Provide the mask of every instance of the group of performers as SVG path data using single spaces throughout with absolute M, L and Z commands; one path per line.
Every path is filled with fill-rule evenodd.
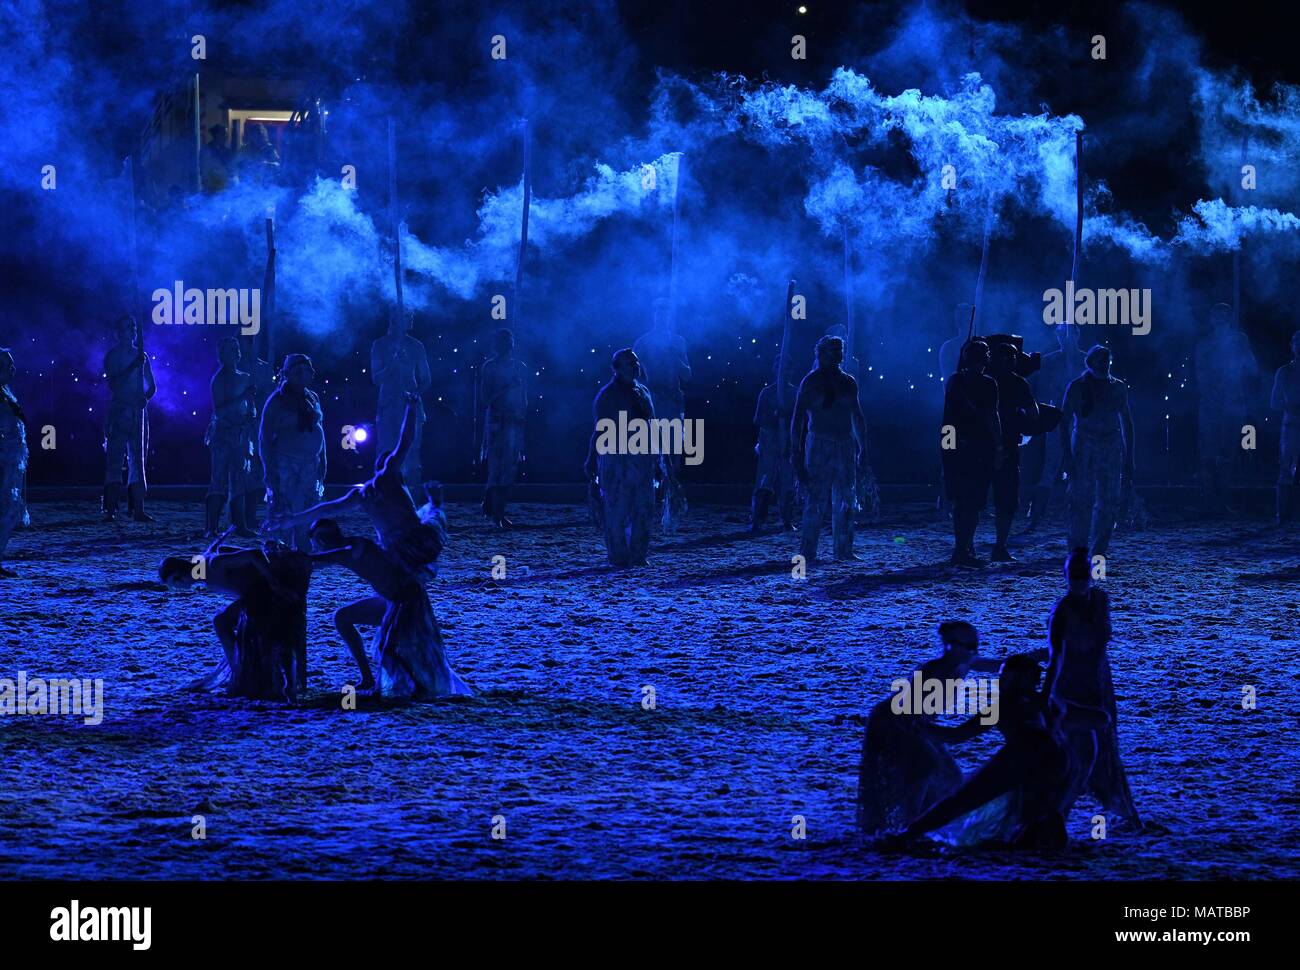
M 446 540 L 445 519 L 433 508 L 418 511 L 403 480 L 402 469 L 413 447 L 420 408 L 417 394 L 407 393 L 395 447 L 380 453 L 371 478 L 333 501 L 319 502 L 324 467 L 307 446 L 320 435 L 320 404 L 306 387 L 312 363 L 300 355 L 289 355 L 282 384 L 267 402 L 261 438 L 271 505 L 265 533 L 292 536 L 292 545 L 268 542 L 256 549 L 235 549 L 220 544 L 235 527 L 218 537 L 201 558 L 167 557 L 160 567 L 160 579 L 171 588 L 188 588 L 200 582 L 234 599 L 213 621 L 224 655 L 216 670 L 194 682 L 197 689 L 224 688 L 229 695 L 292 702 L 305 683 L 307 591 L 312 573 L 320 566 L 343 566 L 369 585 L 373 593 L 334 612 L 335 626 L 359 668 L 358 692 L 417 699 L 473 693 L 450 667 L 425 585 Z M 345 534 L 333 516 L 355 507 L 366 513 L 379 541 Z M 366 650 L 358 625 L 375 626 L 371 649 Z
M 1112 820 L 1136 828 L 1142 827 L 1120 755 L 1115 697 L 1107 648 L 1112 633 L 1108 595 L 1092 583 L 1088 550 L 1076 547 L 1065 562 L 1067 593 L 1055 605 L 1048 626 L 1049 648 L 992 662 L 979 657 L 979 635 L 971 624 L 954 620 L 938 627 L 944 653 L 920 667 L 921 678 L 948 683 L 964 681 L 973 671 L 998 673 L 997 719 L 976 715 L 956 727 L 945 726 L 918 705 L 897 705 L 892 697 L 877 704 L 868 716 L 859 770 L 858 825 L 865 837 L 907 841 L 931 833 L 950 844 L 969 845 L 993 842 L 1038 848 L 1058 848 L 1066 844 L 1066 818 L 1081 794 L 1089 791 Z M 965 778 L 946 747 L 968 740 L 996 725 L 1005 743 L 986 763 Z M 1039 662 L 1047 660 L 1046 677 L 1040 689 Z
M 1028 529 L 1041 527 L 1055 487 L 1066 480 L 1068 503 L 1068 591 L 1051 613 L 1048 650 L 992 662 L 980 659 L 978 633 L 966 622 L 941 625 L 944 654 L 921 667 L 924 678 L 960 679 L 972 671 L 999 672 L 1002 749 L 965 781 L 946 748 L 987 728 L 979 719 L 946 728 L 928 714 L 899 715 L 884 701 L 868 717 L 859 776 L 859 822 L 864 834 L 912 838 L 931 832 L 959 844 L 995 839 L 1033 845 L 1059 845 L 1070 806 L 1090 790 L 1109 814 L 1140 826 L 1119 753 L 1115 701 L 1106 649 L 1111 633 L 1107 596 L 1091 582 L 1094 557 L 1106 554 L 1122 494 L 1133 482 L 1134 435 L 1126 385 L 1111 374 L 1112 353 L 1104 345 L 1081 351 L 1074 326 L 1059 326 L 1058 350 L 1038 360 L 1012 336 L 966 337 L 944 344 L 939 357 L 955 357 L 945 385 L 940 449 L 944 495 L 952 514 L 955 565 L 981 566 L 973 539 L 990 490 L 996 511 L 992 560 L 1009 561 L 1008 536 L 1023 493 L 1029 500 Z M 193 685 L 244 697 L 293 701 L 306 682 L 306 599 L 317 567 L 344 566 L 370 587 L 371 593 L 334 611 L 334 626 L 358 667 L 358 690 L 411 699 L 472 693 L 450 667 L 426 587 L 447 537 L 439 485 L 423 483 L 425 503 L 418 509 L 411 490 L 421 479 L 419 443 L 430 376 L 427 356 L 403 314 L 372 347 L 371 371 L 379 392 L 376 461 L 371 479 L 330 502 L 324 500 L 326 438 L 311 358 L 289 353 L 277 372 L 257 356 L 251 338 L 220 340 L 207 436 L 212 472 L 204 530 L 212 542 L 202 557 L 168 557 L 158 571 L 166 586 L 183 589 L 201 583 L 233 599 L 214 619 L 222 662 Z M 816 342 L 814 366 L 796 386 L 778 363 L 755 408 L 758 463 L 749 527 L 758 533 L 774 508 L 784 531 L 798 531 L 800 555 L 813 564 L 827 523 L 835 559 L 851 561 L 866 445 L 866 421 L 841 337 L 831 332 Z M 584 469 L 596 495 L 608 560 L 617 567 L 645 566 L 657 510 L 679 486 L 674 456 L 601 451 L 593 432 Z M 131 318 L 125 317 L 103 364 L 107 384 L 105 517 L 115 517 L 124 487 L 133 518 L 146 521 L 144 465 L 148 439 L 147 406 L 157 387 Z M 594 397 L 593 419 L 684 417 L 683 383 L 691 374 L 685 343 L 659 305 L 653 330 L 612 356 L 612 376 Z M 513 334 L 503 328 L 480 372 L 486 517 L 505 528 L 508 493 L 523 459 L 528 369 L 515 355 Z M 16 361 L 0 347 L 0 578 L 10 577 L 2 558 L 12 532 L 27 521 L 23 487 L 28 455 L 26 419 L 12 388 Z M 1291 338 L 1292 361 L 1275 372 L 1271 404 L 1283 417 L 1277 513 L 1286 517 L 1300 459 L 1300 331 Z M 367 513 L 376 538 L 345 534 L 336 517 L 353 507 Z M 224 544 L 228 537 L 259 538 L 268 540 L 243 550 Z M 375 627 L 369 650 L 357 628 Z M 1207 420 L 1206 441 L 1223 429 Z M 258 502 L 264 493 L 269 507 L 261 523 Z

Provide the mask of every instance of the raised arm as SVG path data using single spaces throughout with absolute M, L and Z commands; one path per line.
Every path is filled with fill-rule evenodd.
M 386 475 L 400 470 L 415 440 L 415 434 L 417 421 L 416 410 L 418 403 L 418 396 L 409 392 L 406 396 L 406 402 L 401 429 L 396 447 L 389 456 L 380 473 Z
M 1276 371 L 1271 393 L 1270 400 L 1271 409 L 1277 411 L 1285 411 L 1287 403 L 1286 401 L 1285 384 L 1283 377 L 1285 366 Z
M 354 486 L 338 499 L 320 503 L 306 510 L 299 512 L 285 515 L 269 521 L 263 527 L 264 532 L 279 532 L 305 525 L 309 525 L 318 518 L 333 518 L 356 504 L 359 500 L 362 488 L 358 486 Z

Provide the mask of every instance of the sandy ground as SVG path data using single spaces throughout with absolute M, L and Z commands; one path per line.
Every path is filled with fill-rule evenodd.
M 35 529 L 15 538 L 10 564 L 24 579 L 2 581 L 0 675 L 103 677 L 106 715 L 97 727 L 70 716 L 0 718 L 0 877 L 201 878 L 503 878 L 1296 878 L 1300 804 L 1296 765 L 1296 540 L 1259 522 L 1211 523 L 1156 513 L 1148 531 L 1116 537 L 1107 581 L 1117 634 L 1111 648 L 1120 703 L 1120 734 L 1138 803 L 1153 831 L 1089 840 L 1090 800 L 1071 815 L 1072 849 L 1056 856 L 927 848 L 887 856 L 855 844 L 852 819 L 861 728 L 852 721 L 934 649 L 936 623 L 949 617 L 974 620 L 993 655 L 1041 646 L 1047 612 L 1061 591 L 1059 530 L 1021 545 L 1016 565 L 958 574 L 943 566 L 949 538 L 932 511 L 896 508 L 857 537 L 862 563 L 824 566 L 802 581 L 790 578 L 791 536 L 746 537 L 740 510 L 694 509 L 683 534 L 656 542 L 649 568 L 618 574 L 604 567 L 600 542 L 580 507 L 522 506 L 512 532 L 493 532 L 467 507 L 451 507 L 453 535 L 435 592 L 452 664 L 479 692 L 472 700 L 341 710 L 338 691 L 355 676 L 329 612 L 362 591 L 350 573 L 330 572 L 314 578 L 309 616 L 310 690 L 297 709 L 182 692 L 181 685 L 216 662 L 209 617 L 226 602 L 209 592 L 169 593 L 152 580 L 162 554 L 197 552 L 200 509 L 156 504 L 157 526 L 98 523 L 85 503 L 34 506 Z M 957 751 L 967 770 L 995 748 L 992 738 Z M 1258 710 L 1241 710 L 1241 685 L 1256 686 Z M 490 579 L 494 555 L 506 556 L 507 579 Z M 206 818 L 206 839 L 191 838 L 193 815 Z M 807 839 L 791 838 L 794 815 L 806 818 Z M 492 839 L 493 816 L 504 816 L 506 839 Z M 642 708 L 643 686 L 655 688 L 655 709 Z

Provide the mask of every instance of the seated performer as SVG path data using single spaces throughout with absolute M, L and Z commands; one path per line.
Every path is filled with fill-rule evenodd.
M 1091 584 L 1091 565 L 1086 548 L 1076 548 L 1070 552 L 1065 568 L 1069 591 L 1055 605 L 1049 624 L 1050 658 L 1044 688 L 1045 696 L 1065 707 L 1063 731 L 1079 764 L 1079 775 L 1066 808 L 1085 790 L 1092 792 L 1106 812 L 1142 828 L 1120 754 L 1117 731 L 1117 709 L 1107 647 L 1112 631 L 1107 593 Z M 1098 726 L 1092 718 L 1075 718 L 1074 711 L 1079 708 L 1098 709 L 1106 713 L 1106 723 Z
M 224 686 L 229 696 L 294 703 L 306 680 L 306 597 L 311 571 L 308 556 L 270 543 L 262 549 L 234 549 L 218 545 L 233 528 L 211 545 L 202 560 L 202 567 L 187 557 L 167 557 L 158 569 L 161 581 L 171 589 L 186 589 L 203 582 L 210 588 L 234 596 L 233 602 L 214 617 L 214 626 L 224 657 L 214 670 L 189 684 L 189 690 L 214 690 Z
M 892 695 L 874 706 L 868 719 L 859 769 L 857 818 L 860 831 L 869 837 L 906 826 L 961 783 L 962 772 L 938 736 L 930 731 L 936 715 L 910 712 L 900 714 L 892 709 L 895 699 Z M 979 637 L 974 627 L 963 621 L 950 621 L 939 625 L 939 633 L 944 653 L 920 666 L 921 679 L 960 680 L 971 670 L 995 670 L 998 662 L 979 659 Z
M 904 830 L 899 839 L 909 841 L 936 830 L 966 816 L 973 829 L 981 830 L 978 838 L 959 830 L 952 840 L 967 846 L 978 841 L 1006 841 L 1018 847 L 1061 848 L 1069 841 L 1063 823 L 1069 795 L 1078 767 L 1045 699 L 1038 691 L 1039 668 L 1032 656 L 1023 654 L 1008 657 L 999 671 L 999 715 L 996 726 L 1005 739 L 1002 747 L 955 790 L 931 807 Z M 994 726 L 975 716 L 957 728 L 931 728 L 951 742 L 968 739 Z M 1106 719 L 1103 711 L 1080 711 L 1070 716 Z
M 420 699 L 449 695 L 472 695 L 472 690 L 448 665 L 436 619 L 419 574 L 367 538 L 345 536 L 334 521 L 321 518 L 311 525 L 312 563 L 345 566 L 372 586 L 384 607 L 373 639 L 370 659 L 379 670 L 378 689 L 380 695 Z M 363 667 L 363 682 L 374 683 L 368 667 Z M 354 642 L 348 642 L 355 655 Z

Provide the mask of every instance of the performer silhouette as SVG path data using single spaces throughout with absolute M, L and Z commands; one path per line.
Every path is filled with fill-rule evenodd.
M 1043 694 L 1066 709 L 1061 726 L 1080 767 L 1066 807 L 1085 789 L 1092 793 L 1107 812 L 1142 827 L 1120 754 L 1117 730 L 1117 708 L 1107 647 L 1112 631 L 1107 593 L 1091 584 L 1091 563 L 1086 548 L 1072 549 L 1065 566 L 1069 592 L 1056 603 L 1049 624 L 1050 657 Z M 1105 723 L 1098 723 L 1095 718 L 1077 718 L 1074 713 L 1080 709 L 1104 711 Z
M 628 420 L 639 419 L 649 421 L 657 415 L 649 390 L 639 382 L 640 366 L 637 354 L 629 347 L 616 352 L 612 358 L 613 378 L 600 389 L 593 402 L 593 430 L 584 469 L 588 481 L 599 484 L 601 520 L 608 561 L 618 568 L 646 565 L 650 533 L 655 511 L 654 481 L 656 473 L 665 474 L 659 457 L 651 454 L 624 454 L 616 450 L 598 453 L 599 426 L 603 419 L 619 423 L 621 412 Z
M 801 551 L 807 565 L 816 562 L 818 542 L 828 504 L 830 508 L 834 556 L 838 560 L 857 560 L 853 551 L 854 519 L 857 502 L 855 478 L 865 439 L 865 419 L 859 402 L 857 381 L 843 371 L 844 345 L 839 337 L 823 337 L 816 345 L 817 366 L 801 381 L 792 417 L 791 434 L 795 472 L 806 496 L 800 533 Z
M 1289 342 L 1293 360 L 1276 371 L 1271 394 L 1271 408 L 1282 413 L 1279 466 L 1276 488 L 1276 523 L 1281 527 L 1289 518 L 1300 462 L 1300 331 L 1296 331 Z
M 1097 344 L 1085 356 L 1086 371 L 1070 383 L 1065 396 L 1059 433 L 1062 453 L 1062 469 L 1068 477 L 1069 524 L 1069 546 L 1090 549 L 1090 555 L 1105 555 L 1113 531 L 1123 490 L 1132 479 L 1134 468 L 1134 432 L 1126 383 L 1111 376 L 1111 351 Z
M 11 387 L 16 371 L 15 361 L 9 348 L 0 348 L 0 578 L 14 578 L 17 574 L 3 566 L 5 553 L 13 531 L 20 526 L 28 524 L 29 519 L 25 504 L 24 485 L 29 453 L 26 436 L 26 418 Z
M 974 538 L 980 513 L 987 501 L 989 489 L 995 474 L 1002 466 L 1005 456 L 999 413 L 998 387 L 994 379 L 985 373 L 989 360 L 989 347 L 983 340 L 973 339 L 962 350 L 958 370 L 946 382 L 940 455 L 943 462 L 945 490 L 953 506 L 954 547 L 951 562 L 960 566 L 973 567 L 985 564 L 975 553 Z
M 369 662 L 378 669 L 377 689 L 382 696 L 422 699 L 450 695 L 472 695 L 472 690 L 449 666 L 436 620 L 420 574 L 367 538 L 344 535 L 332 519 L 319 519 L 311 525 L 312 564 L 344 566 L 366 581 L 382 599 L 383 609 L 372 643 Z M 363 668 L 363 682 L 376 684 L 367 666 Z
M 128 491 L 133 519 L 137 521 L 154 521 L 144 510 L 145 484 L 145 461 L 148 439 L 147 403 L 157 391 L 148 356 L 136 345 L 136 321 L 128 315 L 119 318 L 116 324 L 117 342 L 105 356 L 103 368 L 110 394 L 105 421 L 106 463 L 103 503 L 105 519 L 114 520 L 121 495 L 121 471 L 124 458 L 128 468 Z
M 798 392 L 797 386 L 787 382 L 782 396 L 778 383 L 780 370 L 779 361 L 774 366 L 774 380 L 763 388 L 758 397 L 753 422 L 758 429 L 756 482 L 751 505 L 750 531 L 757 534 L 765 523 L 773 501 L 777 504 L 783 529 L 790 531 L 794 529 L 793 520 L 796 481 L 792 459 L 790 432 L 793 410 Z
M 377 448 L 381 453 L 395 449 L 400 434 L 406 409 L 406 394 L 413 393 L 420 399 L 432 384 L 426 351 L 423 344 L 410 333 L 412 322 L 410 314 L 400 315 L 394 308 L 387 335 L 374 341 L 371 348 L 371 369 L 373 382 L 379 389 L 377 417 Z M 417 400 L 414 433 L 414 446 L 408 450 L 402 471 L 404 480 L 409 486 L 421 483 L 421 446 L 425 413 L 422 402 Z
M 481 399 L 484 403 L 484 440 L 481 458 L 487 463 L 487 483 L 483 506 L 484 513 L 501 528 L 511 524 L 505 515 L 509 489 L 515 482 L 523 450 L 527 404 L 527 366 L 514 356 L 514 337 L 511 331 L 503 328 L 494 337 L 495 355 L 484 363 L 481 373 Z
M 245 502 L 246 482 L 251 460 L 252 419 L 255 409 L 252 398 L 253 388 L 251 375 L 239 369 L 241 354 L 236 338 L 225 338 L 219 342 L 220 366 L 211 380 L 212 415 L 205 439 L 211 451 L 211 482 L 205 510 L 205 536 L 212 537 L 218 532 L 223 507 L 229 502 L 230 516 L 237 536 L 250 537 L 256 535 L 248 527 Z
M 283 381 L 267 401 L 260 428 L 259 447 L 268 488 L 269 515 L 273 518 L 283 518 L 311 507 L 323 496 L 326 467 L 325 441 L 322 423 L 323 414 L 319 399 L 308 385 L 316 374 L 310 358 L 302 354 L 290 354 L 285 359 L 282 369 Z M 295 534 L 295 547 L 300 551 L 307 551 L 309 544 L 307 525 L 300 522 Z

